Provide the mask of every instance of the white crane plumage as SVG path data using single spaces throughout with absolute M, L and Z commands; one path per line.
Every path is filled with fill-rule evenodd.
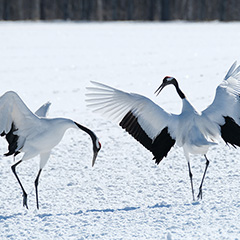
M 5 156 L 16 155 L 22 152 L 24 153 L 21 160 L 12 165 L 12 170 L 20 185 L 23 192 L 23 205 L 28 209 L 27 200 L 27 194 L 23 187 L 21 182 L 16 172 L 16 168 L 21 162 L 32 158 L 40 154 L 40 167 L 35 182 L 36 198 L 37 208 L 39 208 L 38 197 L 38 184 L 40 175 L 43 168 L 47 162 L 50 156 L 51 149 L 57 145 L 61 140 L 65 132 L 69 128 L 74 128 L 83 130 L 91 137 L 93 145 L 93 153 L 92 166 L 94 165 L 98 152 L 101 147 L 101 145 L 96 135 L 89 129 L 70 119 L 64 118 L 45 118 L 46 114 L 51 103 L 47 103 L 38 109 L 35 114 L 31 112 L 18 95 L 18 94 L 12 91 L 4 93 L 0 98 L 0 130 L 1 136 L 5 136 L 8 143 L 8 152 Z
M 211 105 L 201 112 L 198 112 L 187 99 L 184 94 L 180 89 L 177 80 L 172 77 L 165 77 L 161 85 L 155 92 L 157 96 L 166 85 L 174 85 L 178 94 L 182 100 L 182 112 L 178 115 L 169 113 L 149 99 L 141 95 L 133 93 L 127 93 L 109 86 L 96 82 L 92 82 L 96 87 L 88 87 L 87 100 L 88 106 L 93 108 L 95 112 L 99 112 L 108 117 L 117 121 L 122 128 L 124 129 L 152 153 L 157 164 L 166 156 L 175 143 L 179 146 L 183 148 L 184 154 L 187 160 L 191 185 L 193 200 L 195 200 L 190 163 L 189 154 L 201 154 L 205 156 L 206 161 L 206 165 L 199 189 L 198 199 L 202 199 L 202 186 L 209 163 L 209 161 L 206 156 L 209 147 L 216 144 L 222 139 L 228 144 L 229 143 L 233 146 L 240 146 L 240 65 L 236 69 L 237 61 L 230 68 L 221 84 L 217 87 L 215 98 Z

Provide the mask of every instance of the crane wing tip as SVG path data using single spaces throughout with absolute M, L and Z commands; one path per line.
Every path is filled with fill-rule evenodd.
M 228 80 L 232 75 L 234 77 L 235 76 L 239 73 L 237 72 L 240 72 L 240 67 L 239 65 L 236 69 L 237 63 L 237 59 L 231 66 L 226 75 L 224 79 L 224 80 Z

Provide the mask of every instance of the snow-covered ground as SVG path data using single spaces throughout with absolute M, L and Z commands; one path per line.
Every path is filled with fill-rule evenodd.
M 86 106 L 85 100 L 86 86 L 90 86 L 90 80 L 98 81 L 124 90 L 142 94 L 152 99 L 168 111 L 179 113 L 181 108 L 181 102 L 173 87 L 165 88 L 157 98 L 153 93 L 160 85 L 164 76 L 169 75 L 178 78 L 182 89 L 196 108 L 202 110 L 210 104 L 214 96 L 216 87 L 222 80 L 231 64 L 236 60 L 240 60 L 240 23 L 186 23 L 182 22 L 160 23 L 100 23 L 56 22 L 52 23 L 32 22 L 0 22 L 0 95 L 9 90 L 15 90 L 33 111 L 47 101 L 52 101 L 49 117 L 61 116 L 70 118 L 87 126 L 96 132 L 102 144 L 102 148 L 94 168 L 91 167 L 92 147 L 89 137 L 82 132 L 75 130 L 68 130 L 60 144 L 53 149 L 51 157 L 40 178 L 39 189 L 40 210 L 36 209 L 34 182 L 38 169 L 38 158 L 20 164 L 17 170 L 28 194 L 29 211 L 22 207 L 22 193 L 10 167 L 13 163 L 12 157 L 2 157 L 7 150 L 7 145 L 4 139 L 0 139 L 0 239 L 164 239 L 240 239 L 240 149 L 233 149 L 222 144 L 212 148 L 208 154 L 210 164 L 205 181 L 202 201 L 192 202 L 191 190 L 186 161 L 180 148 L 174 147 L 166 158 L 157 167 L 152 160 L 152 155 L 117 125 L 92 112 Z M 193 156 L 191 160 L 194 177 L 194 186 L 197 193 L 205 164 L 203 156 Z

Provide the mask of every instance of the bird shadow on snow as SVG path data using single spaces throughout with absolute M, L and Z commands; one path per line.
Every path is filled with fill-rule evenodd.
M 107 213 L 112 212 L 110 213 L 119 212 L 126 212 L 133 211 L 143 208 L 141 207 L 128 207 L 120 208 L 112 209 L 114 208 L 96 209 L 90 209 L 85 211 L 81 210 L 78 211 L 74 213 L 67 213 L 69 214 L 63 213 L 59 213 L 55 215 L 57 216 L 68 215 L 77 215 L 91 213 Z M 172 208 L 173 206 L 172 204 L 168 204 L 164 202 L 160 203 L 158 203 L 154 205 L 143 207 L 146 209 L 168 208 Z M 21 213 L 17 213 L 15 214 L 5 216 L 1 215 L 0 216 L 0 222 L 3 221 L 13 218 L 23 214 Z M 56 214 L 47 213 L 39 213 L 35 215 L 38 216 L 38 217 L 45 220 L 50 217 L 52 217 Z M 198 205 L 201 203 L 197 201 L 198 202 L 189 203 L 183 205 L 187 206 L 191 206 Z
M 106 213 L 113 212 L 111 213 L 118 212 L 125 212 L 137 210 L 141 208 L 142 207 L 130 207 L 126 206 L 128 207 L 113 209 L 114 208 L 98 209 L 89 209 L 85 211 L 81 210 L 78 211 L 74 213 L 72 213 L 73 215 L 77 215 L 91 213 Z M 155 208 L 170 208 L 171 206 L 170 204 L 162 203 L 160 204 L 156 204 L 153 206 L 148 206 L 146 207 L 150 209 Z M 54 214 L 45 213 L 41 213 L 43 214 L 37 214 L 38 217 L 42 219 L 43 219 L 54 216 L 52 215 Z M 58 213 L 57 216 L 65 215 L 67 214 Z M 0 216 L 0 221 L 1 219 L 1 214 Z M 71 215 L 71 213 L 69 214 Z M 12 217 L 14 217 L 13 215 Z
M 140 209 L 142 207 L 123 207 L 125 208 L 111 209 L 113 208 L 99 209 L 90 209 L 85 211 L 85 212 L 81 210 L 75 213 L 74 214 L 74 215 L 86 213 L 97 212 L 114 212 L 127 211 L 125 212 L 130 211 L 132 211 Z M 171 204 L 163 203 L 158 203 L 152 206 L 147 206 L 146 208 L 150 209 L 157 208 L 169 208 L 173 206 Z
M 14 214 L 5 216 L 1 215 L 0 216 L 0 221 L 9 219 L 14 218 L 17 216 L 22 215 L 21 213 L 18 213 Z
M 130 207 L 128 206 L 123 208 L 119 208 L 113 209 L 114 208 L 96 209 L 90 209 L 85 211 L 81 210 L 78 211 L 74 213 L 68 213 L 71 215 L 76 215 L 90 213 L 106 213 L 113 212 L 111 213 L 118 212 L 126 212 L 133 211 L 143 208 L 141 207 Z M 174 206 L 171 204 L 169 204 L 165 202 L 161 202 L 163 203 L 158 203 L 154 205 L 143 207 L 147 209 L 168 208 L 172 208 Z M 0 215 L 0 222 L 3 221 L 13 218 L 14 218 L 20 215 L 23 215 L 23 213 L 18 213 L 10 215 L 3 216 L 5 215 Z M 56 214 L 46 213 L 38 213 L 35 215 L 42 219 L 46 219 L 46 218 L 54 216 Z M 183 205 L 187 206 L 191 206 L 198 205 L 201 203 L 197 201 L 196 202 L 190 203 L 186 203 Z M 67 214 L 59 213 L 58 212 L 57 216 L 65 215 Z
M 111 212 L 126 211 L 131 211 L 139 209 L 141 207 L 123 207 L 125 208 L 113 209 L 109 208 L 105 209 L 94 209 L 88 210 L 85 212 Z
M 141 207 L 124 207 L 126 208 L 116 209 L 107 208 L 105 209 L 91 209 L 84 211 L 80 210 L 77 212 L 73 214 L 75 215 L 87 213 L 96 212 L 111 212 L 126 211 L 131 211 L 139 209 Z

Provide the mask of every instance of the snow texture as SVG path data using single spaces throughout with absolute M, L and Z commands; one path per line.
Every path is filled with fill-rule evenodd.
M 102 144 L 102 149 L 94 167 L 91 167 L 92 151 L 91 139 L 84 133 L 73 129 L 67 131 L 61 143 L 53 149 L 49 162 L 43 170 L 39 185 L 40 210 L 36 209 L 34 182 L 39 166 L 38 158 L 21 163 L 16 170 L 28 194 L 29 211 L 22 207 L 22 193 L 10 167 L 13 163 L 13 157 L 2 157 L 7 150 L 7 142 L 1 137 L 0 156 L 0 239 L 172 239 L 240 239 L 240 165 L 239 156 L 240 150 L 229 147 L 223 143 L 212 147 L 208 153 L 210 164 L 204 184 L 202 201 L 192 202 L 190 183 L 186 161 L 180 148 L 174 147 L 159 166 L 155 165 L 151 154 L 118 126 L 88 109 L 85 102 L 86 86 L 90 86 L 90 80 L 101 82 L 120 89 L 145 95 L 169 112 L 179 113 L 181 109 L 181 102 L 173 87 L 165 88 L 157 98 L 154 93 L 166 75 L 175 77 L 179 82 L 181 88 L 191 102 L 197 109 L 202 110 L 212 102 L 217 85 L 222 81 L 232 63 L 236 60 L 240 61 L 240 23 L 192 23 L 178 22 L 160 23 L 122 22 L 112 23 L 48 22 L 0 22 L 0 76 L 1 88 L 0 95 L 9 90 L 15 90 L 33 112 L 48 100 L 52 103 L 49 113 L 50 117 L 68 117 L 92 129 L 99 137 Z M 204 156 L 191 156 L 194 186 L 197 193 L 205 165 Z

